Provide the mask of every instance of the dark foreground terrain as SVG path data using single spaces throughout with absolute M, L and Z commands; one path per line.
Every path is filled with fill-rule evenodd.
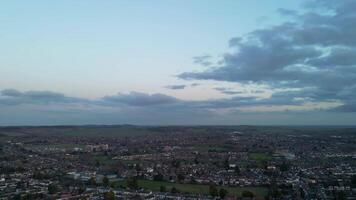
M 230 126 L 169 126 L 163 127 L 122 125 L 124 126 L 64 126 L 42 127 L 0 127 L 0 199 L 356 199 L 356 127 L 282 127 Z

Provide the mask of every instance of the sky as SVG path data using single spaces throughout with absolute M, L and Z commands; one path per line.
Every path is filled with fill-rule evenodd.
M 220 1 L 204 0 L 182 1 L 177 0 L 131 1 L 66 0 L 60 1 L 14 1 L 0 2 L 0 126 L 17 125 L 66 125 L 101 124 L 182 125 L 356 125 L 356 26 L 355 1 L 349 0 L 338 1 L 326 0 L 268 0 L 264 1 L 226 0 Z

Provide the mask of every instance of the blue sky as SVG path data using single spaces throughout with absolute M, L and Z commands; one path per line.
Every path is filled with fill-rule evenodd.
M 343 3 L 313 0 L 303 2 L 299 0 L 257 1 L 230 0 L 222 1 L 80 1 L 63 1 L 10 1 L 0 3 L 0 118 L 0 125 L 77 124 L 99 123 L 116 124 L 124 123 L 143 124 L 333 124 L 354 124 L 355 110 L 352 92 L 356 87 L 354 79 L 356 62 L 348 57 L 354 50 L 353 39 L 345 40 L 354 30 L 347 29 L 347 23 L 355 18 L 346 8 L 355 6 L 350 0 Z M 319 42 L 309 36 L 325 33 L 316 29 L 324 25 L 337 27 L 344 35 L 337 37 L 321 35 Z M 335 86 L 308 81 L 314 77 L 326 81 L 335 81 Z M 325 70 L 325 62 L 332 63 L 332 73 Z M 333 62 L 341 57 L 350 63 Z M 293 41 L 284 42 L 284 36 L 291 36 Z M 342 12 L 351 14 L 347 17 L 337 15 Z M 262 44 L 256 45 L 252 43 L 258 40 Z M 291 69 L 294 75 L 300 73 L 297 77 L 290 74 Z M 305 119 L 306 114 L 313 117 Z

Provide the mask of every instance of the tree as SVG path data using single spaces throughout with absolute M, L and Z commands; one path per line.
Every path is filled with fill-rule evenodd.
M 137 189 L 138 187 L 138 183 L 136 178 L 135 177 L 131 177 L 129 178 L 128 178 L 126 182 L 127 182 L 127 187 L 131 189 Z
M 78 192 L 80 194 L 84 193 L 86 190 L 86 189 L 84 185 L 83 185 L 79 187 Z
M 16 188 L 19 189 L 25 189 L 26 187 L 26 186 L 25 182 L 21 181 L 16 183 Z
M 339 191 L 341 192 L 338 192 L 337 197 L 338 200 L 346 200 L 346 195 L 343 191 Z
M 242 197 L 246 197 L 253 198 L 254 196 L 255 195 L 251 192 L 246 190 L 242 192 Z
M 93 186 L 97 185 L 96 184 L 96 178 L 95 177 L 91 177 L 89 180 L 89 184 Z
M 179 182 L 182 182 L 185 178 L 183 174 L 178 174 L 178 176 L 177 177 Z
M 103 180 L 103 185 L 106 187 L 110 186 L 109 185 L 109 180 L 107 176 L 104 176 L 102 182 Z
M 225 197 L 228 193 L 228 191 L 222 188 L 219 190 L 219 195 L 221 199 L 224 199 Z
M 154 175 L 153 179 L 155 180 L 153 181 L 163 181 L 163 175 L 160 173 L 156 174 L 158 175 Z
M 141 171 L 142 169 L 140 165 L 138 164 L 135 165 L 135 170 L 137 171 Z
M 270 197 L 277 198 L 281 197 L 281 192 L 276 182 L 276 181 L 274 177 L 271 181 L 270 187 L 269 190 L 269 194 L 272 196 Z M 303 198 L 303 191 L 301 188 L 300 192 L 301 190 L 301 194 Z
M 236 175 L 240 175 L 240 169 L 237 165 L 235 168 L 235 173 Z
M 279 166 L 281 171 L 283 172 L 288 171 L 288 169 L 291 167 L 285 162 L 284 162 Z
M 160 187 L 160 192 L 166 192 L 166 187 L 162 185 Z
M 351 178 L 351 186 L 352 188 L 356 188 L 356 175 L 353 175 Z
M 179 168 L 180 165 L 180 161 L 179 160 L 176 160 L 172 161 L 172 166 L 176 168 Z
M 11 199 L 14 200 L 21 200 L 22 199 L 21 194 L 17 194 Z
M 217 196 L 218 196 L 218 191 L 216 187 L 214 186 L 216 185 L 210 185 L 209 188 L 209 194 L 214 197 Z
M 97 158 L 96 161 L 95 165 L 96 167 L 100 167 L 100 165 L 101 165 L 99 160 Z
M 52 184 L 49 184 L 48 187 L 48 193 L 51 194 L 55 194 L 57 192 L 57 188 L 56 185 Z
M 44 179 L 48 179 L 49 178 L 48 175 L 45 174 L 40 171 L 36 170 L 33 174 L 33 178 L 36 179 L 43 180 Z
M 174 187 L 173 188 L 172 186 L 171 193 L 176 194 L 174 193 L 179 193 L 179 190 Z
M 107 200 L 114 200 L 115 198 L 115 193 L 111 190 L 105 193 L 104 194 L 104 199 Z
M 224 163 L 223 161 L 224 168 L 228 170 L 229 168 L 229 158 L 225 158 Z
M 194 159 L 194 163 L 197 164 L 199 164 L 199 161 L 197 155 Z

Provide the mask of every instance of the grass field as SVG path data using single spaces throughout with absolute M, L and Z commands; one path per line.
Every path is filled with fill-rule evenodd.
M 141 162 L 137 160 L 120 160 L 120 162 L 126 164 L 127 165 L 131 165 L 138 164 Z
M 40 151 L 52 149 L 62 150 L 62 149 L 67 151 L 69 150 L 73 150 L 75 148 L 84 148 L 85 146 L 86 145 L 76 144 L 72 144 L 68 143 L 66 144 L 60 144 L 42 145 L 26 145 L 25 147 L 29 149 L 35 150 L 36 151 Z
M 94 155 L 93 157 L 92 155 L 91 161 L 94 165 L 95 164 L 98 162 L 103 165 L 113 164 L 119 162 L 118 160 L 114 160 L 110 157 L 105 155 Z
M 226 152 L 232 149 L 232 147 L 230 146 L 225 145 L 215 146 L 207 145 L 201 144 L 203 145 L 197 145 L 193 146 L 193 150 L 201 152 L 207 152 L 211 151 L 216 152 Z
M 129 137 L 147 134 L 149 131 L 143 129 L 127 127 L 121 127 L 93 128 L 88 128 L 84 127 L 86 128 L 69 129 L 63 130 L 62 133 L 63 136 L 88 137 L 99 137 L 97 136 L 104 137 Z
M 259 161 L 264 161 L 271 160 L 272 158 L 272 156 L 266 153 L 250 153 L 249 155 L 249 159 Z
M 173 187 L 177 188 L 180 192 L 184 193 L 199 194 L 208 194 L 209 192 L 209 185 L 195 184 L 183 184 L 167 182 L 160 181 L 140 180 L 138 182 L 139 187 L 154 191 L 159 191 L 161 186 L 165 186 L 168 192 L 172 187 Z M 241 196 L 242 192 L 247 190 L 248 191 L 252 192 L 257 197 L 263 197 L 268 193 L 268 189 L 264 187 L 236 187 L 218 186 L 217 189 L 223 188 L 227 190 L 230 195 L 239 196 Z M 126 187 L 126 185 L 125 181 L 120 181 L 115 183 L 116 186 L 121 186 Z

